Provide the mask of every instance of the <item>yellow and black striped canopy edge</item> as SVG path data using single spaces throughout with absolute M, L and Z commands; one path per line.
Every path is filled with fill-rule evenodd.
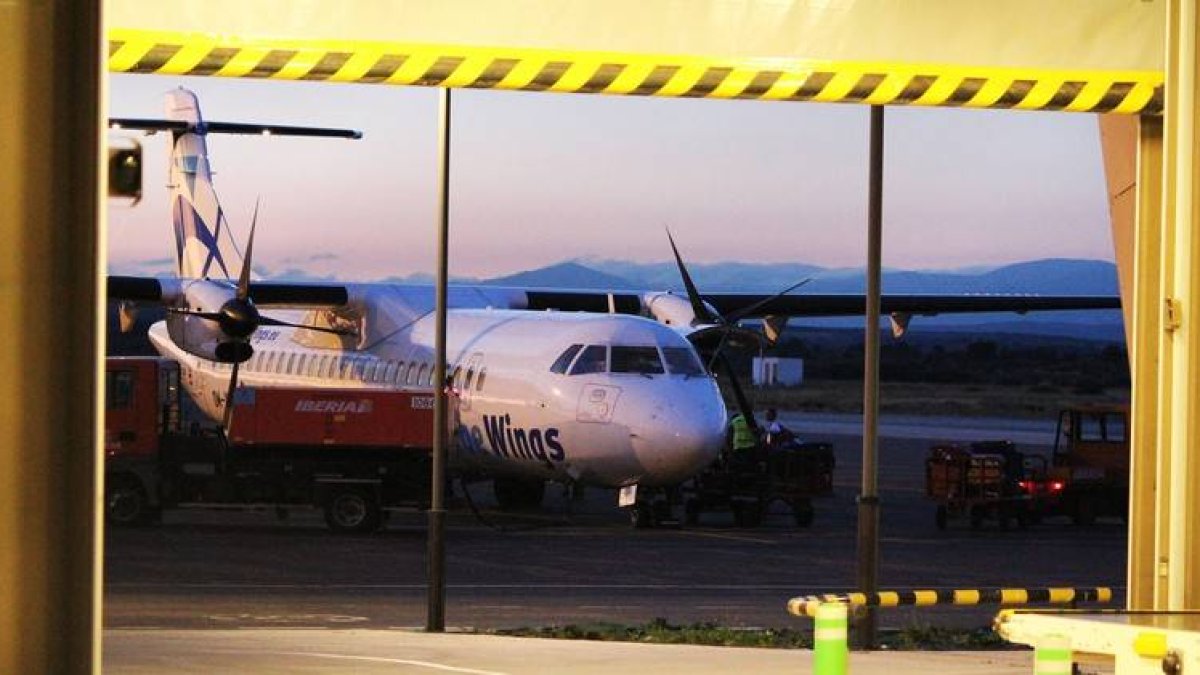
M 1112 602 L 1113 594 L 1110 587 L 1052 587 L 1048 588 L 1027 588 L 947 589 L 885 591 L 874 594 L 857 593 L 812 595 L 794 598 L 789 601 L 788 608 L 791 614 L 799 616 L 815 616 L 817 608 L 823 603 L 844 603 L 852 607 L 865 606 L 884 607 L 950 605 L 997 605 L 1107 603 Z
M 790 59 L 739 59 L 447 45 L 333 41 L 252 40 L 205 34 L 114 29 L 109 32 L 109 69 L 114 72 L 233 77 L 625 95 L 801 101 L 1142 114 L 1162 114 L 1162 76 L 1159 72 L 1042 70 L 894 63 L 838 62 Z

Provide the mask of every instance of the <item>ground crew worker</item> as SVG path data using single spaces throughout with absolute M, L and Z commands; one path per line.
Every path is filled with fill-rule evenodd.
M 729 420 L 730 436 L 730 446 L 734 456 L 739 456 L 747 454 L 755 448 L 757 444 L 757 440 L 747 420 L 743 414 L 737 413 Z

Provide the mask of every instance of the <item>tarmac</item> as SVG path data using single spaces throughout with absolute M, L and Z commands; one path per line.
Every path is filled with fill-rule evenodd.
M 455 633 L 431 634 L 413 630 L 242 629 L 238 630 L 151 630 L 121 629 L 104 631 L 103 672 L 113 674 L 236 673 L 346 673 L 365 674 L 384 673 L 496 675 L 607 674 L 707 675 L 741 672 L 759 675 L 808 673 L 812 670 L 812 650 L 772 649 L 645 644 L 508 637 Z M 848 671 L 857 675 L 1002 675 L 1032 672 L 1032 651 L 1006 651 L 933 652 L 899 651 L 852 652 Z

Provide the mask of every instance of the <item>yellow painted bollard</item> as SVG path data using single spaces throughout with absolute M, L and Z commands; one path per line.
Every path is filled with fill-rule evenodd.
M 817 609 L 814 624 L 814 646 L 813 669 L 814 675 L 846 675 L 848 671 L 848 606 L 842 603 L 822 603 Z
M 1061 635 L 1048 635 L 1041 639 L 1035 649 L 1034 658 L 1034 675 L 1071 675 L 1073 666 L 1072 652 L 1069 638 Z

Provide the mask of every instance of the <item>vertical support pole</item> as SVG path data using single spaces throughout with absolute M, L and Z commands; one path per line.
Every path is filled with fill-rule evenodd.
M 1163 312 L 1160 272 L 1162 266 L 1163 122 L 1161 118 L 1142 117 L 1138 127 L 1136 171 L 1136 211 L 1133 242 L 1133 280 L 1131 294 L 1122 300 L 1132 306 L 1127 308 L 1130 364 L 1132 378 L 1130 483 L 1128 559 L 1126 607 L 1132 610 L 1164 609 L 1166 605 L 1165 583 L 1160 584 L 1159 552 L 1165 544 L 1165 529 L 1158 526 L 1169 518 L 1164 501 L 1158 498 L 1167 485 L 1168 465 L 1158 443 L 1159 371 Z
M 426 632 L 443 632 L 445 628 L 445 514 L 444 495 L 446 472 L 447 440 L 446 332 L 448 270 L 451 101 L 450 88 L 439 88 L 438 244 L 435 319 L 435 364 L 433 382 L 434 406 L 432 462 L 430 491 L 431 503 L 428 515 L 428 602 Z
M 0 122 L 0 313 L 12 327 L 0 352 L 0 496 L 0 640 L 0 673 L 99 673 L 100 667 L 102 463 L 100 459 L 99 394 L 103 369 L 98 366 L 103 347 L 101 288 L 104 224 L 101 163 L 104 95 L 101 3 L 25 2 L 0 2 L 0 99 L 5 102 Z
M 818 606 L 814 620 L 814 640 L 813 667 L 812 671 L 814 675 L 845 675 L 848 671 L 848 606 L 843 603 L 822 603 Z
M 882 212 L 884 110 L 882 106 L 871 106 L 870 113 L 868 231 L 866 315 L 864 354 L 863 447 L 861 490 L 858 500 L 858 557 L 857 590 L 870 596 L 878 592 L 878 547 L 879 501 L 877 486 L 878 466 L 878 414 L 880 335 Z M 874 607 L 867 607 L 856 623 L 856 647 L 872 649 L 876 641 L 876 613 Z

